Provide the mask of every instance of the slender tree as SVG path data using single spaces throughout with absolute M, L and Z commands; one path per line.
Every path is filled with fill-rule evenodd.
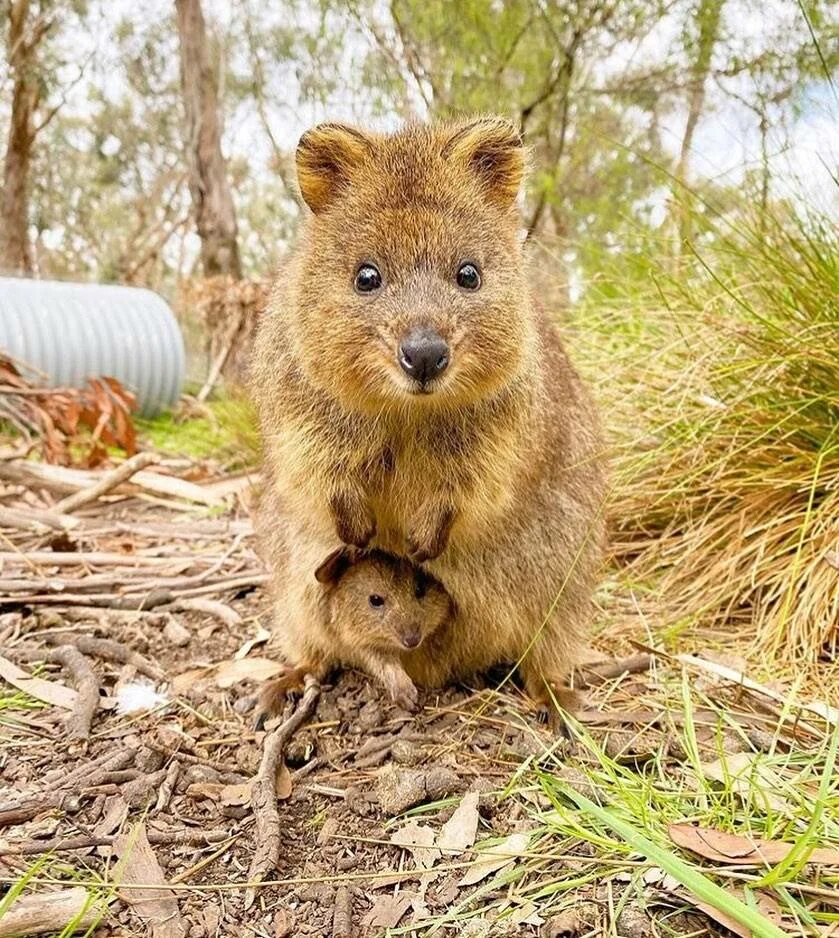
M 199 0 L 176 0 L 180 53 L 180 74 L 185 109 L 189 184 L 197 231 L 201 241 L 201 257 L 204 275 L 230 275 L 238 279 L 241 275 L 236 216 L 221 147 L 221 123 L 217 83 L 217 70 L 213 68 L 209 54 L 206 25 Z
M 3 187 L 0 199 L 0 270 L 11 273 L 31 274 L 33 268 L 31 248 L 28 233 L 28 201 L 29 179 L 33 145 L 40 128 L 36 121 L 42 90 L 38 56 L 39 47 L 54 22 L 50 15 L 41 10 L 31 17 L 30 0 L 12 0 L 7 6 L 7 58 L 13 83 L 10 125 L 3 167 Z

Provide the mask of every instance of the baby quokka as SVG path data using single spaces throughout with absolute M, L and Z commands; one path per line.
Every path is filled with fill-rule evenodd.
M 449 595 L 435 578 L 407 560 L 376 550 L 363 551 L 348 545 L 332 551 L 316 570 L 315 579 L 321 584 L 325 615 L 316 621 L 322 622 L 308 658 L 269 683 L 261 695 L 260 712 L 274 712 L 286 691 L 301 686 L 306 673 L 321 679 L 334 667 L 341 665 L 360 668 L 380 683 L 397 705 L 411 711 L 417 709 L 418 691 L 405 669 L 405 660 L 432 636 L 440 633 L 452 618 L 453 606 Z

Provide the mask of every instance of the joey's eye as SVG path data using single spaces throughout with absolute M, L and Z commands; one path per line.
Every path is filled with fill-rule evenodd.
M 426 584 L 420 579 L 417 579 L 415 583 L 414 590 L 414 595 L 416 599 L 421 599 L 425 597 L 427 590 Z
M 456 277 L 456 281 L 459 287 L 466 290 L 477 290 L 481 284 L 481 277 L 477 266 L 471 263 L 463 263 L 458 269 Z
M 355 276 L 354 285 L 357 292 L 362 293 L 370 293 L 379 289 L 382 284 L 382 279 L 379 271 L 373 264 L 363 264 L 357 271 Z
M 369 603 L 371 607 L 377 608 L 383 606 L 386 600 L 380 595 L 376 594 L 371 594 L 369 597 Z

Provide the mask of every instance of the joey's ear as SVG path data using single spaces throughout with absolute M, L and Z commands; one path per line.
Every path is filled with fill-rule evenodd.
M 296 154 L 297 177 L 302 196 L 313 212 L 317 213 L 325 209 L 348 183 L 353 169 L 370 155 L 373 144 L 372 139 L 353 127 L 335 123 L 323 123 L 305 132 L 298 143 Z
M 346 571 L 357 559 L 359 552 L 357 548 L 344 545 L 331 552 L 315 571 L 315 577 L 318 582 L 327 585 L 335 585 L 341 578 Z
M 482 182 L 489 197 L 504 208 L 513 203 L 517 195 L 524 172 L 525 164 L 524 146 L 520 133 L 510 121 L 497 117 L 485 117 L 474 121 L 455 131 L 443 148 L 442 155 L 451 162 L 456 162 L 474 172 Z

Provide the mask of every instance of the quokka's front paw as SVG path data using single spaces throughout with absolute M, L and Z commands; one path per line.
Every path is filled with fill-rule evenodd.
M 413 564 L 420 564 L 438 557 L 446 548 L 454 519 L 454 512 L 449 509 L 440 509 L 434 516 L 433 523 L 410 530 L 407 537 L 407 555 Z
M 419 707 L 419 691 L 405 672 L 401 671 L 395 671 L 385 677 L 385 687 L 392 701 L 398 706 L 410 712 L 416 712 Z
M 360 548 L 366 547 L 375 535 L 376 529 L 375 517 L 363 500 L 352 496 L 344 495 L 336 495 L 331 502 L 331 508 L 338 537 L 342 543 Z

